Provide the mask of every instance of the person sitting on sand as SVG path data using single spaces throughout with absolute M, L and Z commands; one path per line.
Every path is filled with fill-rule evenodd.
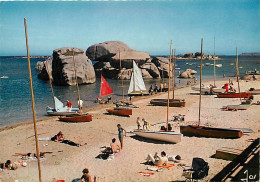
M 4 163 L 1 163 L 0 166 L 1 169 L 15 170 L 19 167 L 13 165 L 11 161 L 12 160 L 8 160 Z
M 64 140 L 64 136 L 62 132 L 60 130 L 57 135 L 54 136 L 50 139 L 53 141 L 63 141 Z
M 119 153 L 121 150 L 120 146 L 116 143 L 116 139 L 114 138 L 113 137 L 112 142 L 110 145 L 111 149 L 112 149 L 113 153 Z
M 168 157 L 167 159 L 166 154 L 163 150 L 161 153 L 161 156 L 158 156 L 157 151 L 153 157 L 151 154 L 148 154 L 147 158 L 146 159 L 147 162 L 151 161 L 154 165 L 162 166 L 163 165 L 167 165 L 168 163 Z
M 91 182 L 91 176 L 89 175 L 89 171 L 86 167 L 84 170 L 83 168 L 82 174 L 83 172 L 82 178 L 81 176 L 80 182 Z

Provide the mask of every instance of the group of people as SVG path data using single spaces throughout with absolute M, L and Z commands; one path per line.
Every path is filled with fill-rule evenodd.
M 152 84 L 149 89 L 149 92 L 152 96 L 153 93 L 162 92 L 167 92 L 168 88 L 167 84 L 166 83 L 162 84 L 164 83 L 160 83 L 160 85 L 159 89 L 156 83 L 153 88 Z
M 142 118 L 143 126 L 143 130 L 146 130 L 144 129 L 148 130 L 149 126 L 150 126 L 148 122 L 147 123 L 146 119 Z M 138 129 L 139 131 L 141 128 L 141 122 L 140 117 L 137 117 L 137 121 L 136 121 Z
M 18 167 L 17 166 L 12 164 L 11 160 L 8 160 L 4 163 L 0 163 L 0 167 L 3 171 L 4 169 L 11 170 L 16 170 Z
M 72 105 L 72 101 L 71 103 L 68 99 L 66 102 L 67 111 L 71 111 Z M 81 110 L 83 106 L 83 101 L 82 100 L 78 100 L 78 105 Z
M 172 161 L 177 163 L 180 162 L 181 158 L 180 155 L 172 156 L 167 155 L 166 152 L 162 151 L 160 156 L 156 151 L 155 155 L 148 154 L 147 159 L 146 157 L 146 162 L 150 162 L 154 165 L 159 166 L 166 166 L 168 163 L 168 161 Z

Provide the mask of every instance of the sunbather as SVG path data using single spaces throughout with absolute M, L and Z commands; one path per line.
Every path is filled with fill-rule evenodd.
M 27 158 L 30 157 L 37 157 L 37 154 L 35 153 L 15 153 L 15 155 L 20 156 L 24 158 L 27 157 Z M 41 158 L 45 157 L 45 153 L 48 153 L 46 152 L 40 152 L 40 156 Z
M 12 164 L 11 160 L 7 160 L 5 163 L 1 163 L 0 166 L 1 169 L 15 170 L 18 168 L 18 167 Z
M 89 171 L 86 167 L 85 170 L 84 168 L 82 172 L 83 174 L 80 180 L 82 182 L 91 182 L 91 176 L 87 173 L 89 173 Z
M 52 142 L 53 141 L 64 143 L 72 146 L 77 146 L 77 147 L 85 145 L 83 144 L 79 144 L 69 140 L 65 140 L 64 134 L 60 131 L 58 134 L 51 138 Z
M 179 163 L 181 159 L 181 156 L 180 155 L 176 155 L 172 156 L 167 155 L 166 157 L 168 158 L 168 161 L 174 161 L 175 163 Z
M 166 154 L 163 150 L 161 153 L 161 156 L 158 156 L 157 153 L 157 151 L 153 157 L 151 154 L 148 154 L 147 158 L 146 159 L 147 162 L 151 161 L 154 165 L 158 165 L 159 166 L 163 165 L 167 165 L 168 161 L 168 157 L 167 159 Z

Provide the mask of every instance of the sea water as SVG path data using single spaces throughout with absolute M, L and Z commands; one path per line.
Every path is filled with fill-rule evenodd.
M 31 95 L 28 68 L 28 63 L 26 58 L 8 57 L 0 57 L 0 77 L 4 75 L 9 76 L 0 80 L 0 126 L 3 126 L 18 123 L 29 120 L 32 120 L 32 114 Z M 31 59 L 31 63 L 34 95 L 35 100 L 36 118 L 38 119 L 46 116 L 46 107 L 49 106 L 53 107 L 54 104 L 50 87 L 49 81 L 43 81 L 37 78 L 39 72 L 35 69 L 37 61 L 44 61 L 44 59 Z M 81 97 L 83 101 L 83 108 L 92 107 L 96 105 L 95 101 L 100 92 L 100 78 L 97 78 L 96 83 L 92 84 L 84 85 L 79 86 Z M 215 61 L 219 64 L 223 64 L 221 68 L 216 67 L 216 75 L 217 79 L 223 78 L 223 73 L 227 78 L 236 74 L 235 63 L 235 56 L 223 56 L 221 60 Z M 65 103 L 68 100 L 72 101 L 74 107 L 77 107 L 77 92 L 75 86 L 53 86 L 55 96 Z M 239 57 L 239 67 L 243 67 L 239 69 L 241 77 L 247 70 L 260 70 L 260 57 Z M 199 79 L 199 70 L 200 60 L 177 60 L 177 67 L 181 69 L 176 71 L 176 75 L 184 70 L 188 68 L 198 71 L 197 75 L 197 79 Z M 121 80 L 115 80 L 107 79 L 107 81 L 112 88 L 114 92 L 112 96 L 112 100 L 119 100 L 122 96 Z M 208 66 L 203 66 L 203 80 L 213 79 L 213 65 Z M 149 79 L 144 80 L 147 90 L 148 90 L 150 86 L 155 84 L 159 85 L 162 79 Z M 130 81 L 128 80 L 124 80 L 124 92 L 126 96 Z M 182 80 L 176 79 L 177 84 L 185 85 L 187 80 Z M 203 60 L 203 64 L 208 63 L 213 64 L 213 60 Z M 167 78 L 162 81 L 168 83 Z M 185 64 L 187 63 L 192 63 L 192 65 Z

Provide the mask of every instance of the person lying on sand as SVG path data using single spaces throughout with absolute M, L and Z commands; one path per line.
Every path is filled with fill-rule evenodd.
M 11 160 L 8 160 L 4 163 L 0 163 L 0 168 L 2 169 L 15 170 L 18 168 L 18 167 L 12 164 Z
M 179 163 L 181 159 L 181 156 L 180 155 L 176 155 L 172 156 L 167 155 L 166 157 L 168 158 L 168 161 L 172 161 L 176 163 Z
M 88 143 L 82 144 L 76 143 L 72 141 L 68 140 L 65 140 L 64 134 L 60 131 L 59 133 L 51 138 L 52 141 L 64 143 L 72 146 L 78 146 L 76 147 L 82 146 L 87 144 Z
M 15 153 L 16 156 L 20 156 L 24 158 L 27 157 L 27 158 L 30 157 L 37 157 L 37 154 L 35 153 Z M 45 156 L 45 154 L 48 153 L 53 153 L 51 152 L 40 152 L 40 158 L 46 157 Z
M 163 165 L 167 165 L 168 163 L 168 157 L 167 159 L 166 154 L 163 150 L 161 153 L 161 156 L 158 156 L 157 151 L 153 157 L 151 154 L 148 154 L 147 158 L 146 159 L 147 162 L 151 162 L 150 161 L 155 165 L 159 165 L 159 166 Z

